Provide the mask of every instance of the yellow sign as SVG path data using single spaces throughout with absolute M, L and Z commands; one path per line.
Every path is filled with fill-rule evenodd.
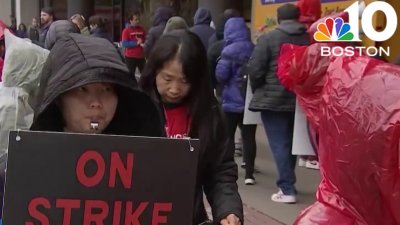
M 255 39 L 263 33 L 267 32 L 273 29 L 278 25 L 277 18 L 277 9 L 287 3 L 274 3 L 262 4 L 263 1 L 257 0 L 253 0 L 252 17 L 252 28 Z M 390 39 L 384 42 L 380 43 L 376 43 L 373 41 L 363 37 L 363 44 L 366 46 L 390 46 L 391 48 L 390 56 L 387 60 L 391 62 L 400 54 L 400 45 L 397 44 L 400 39 L 400 29 L 398 28 L 394 36 Z M 343 11 L 348 7 L 356 1 L 354 0 L 350 0 L 346 1 L 340 0 L 337 1 L 333 0 L 329 0 L 329 2 L 322 3 L 322 17 L 326 16 L 333 13 Z M 374 27 L 378 30 L 385 28 L 385 23 L 386 18 L 380 14 L 376 14 L 373 20 Z M 388 0 L 387 2 L 392 5 L 395 9 L 399 20 L 400 18 L 400 1 L 396 0 Z M 375 0 L 365 0 L 367 5 Z M 263 27 L 265 28 L 262 32 L 258 31 Z M 296 4 L 297 2 L 293 0 L 292 4 Z
M 266 29 L 263 31 L 269 31 L 275 28 L 278 23 L 277 20 L 277 9 L 287 3 L 268 4 L 264 4 L 259 0 L 253 0 L 252 25 L 253 30 L 256 31 L 261 27 L 266 26 Z M 352 4 L 354 0 L 348 1 L 341 1 L 325 3 L 322 3 L 322 16 L 328 15 L 333 13 L 342 11 Z M 294 0 L 293 4 L 297 4 Z

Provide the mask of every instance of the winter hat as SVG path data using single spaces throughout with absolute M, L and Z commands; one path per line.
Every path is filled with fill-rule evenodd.
M 285 4 L 277 9 L 277 13 L 278 21 L 287 20 L 298 20 L 300 16 L 300 11 L 298 7 L 292 4 Z
M 165 34 L 173 30 L 184 29 L 184 30 L 188 30 L 189 28 L 186 22 L 182 17 L 174 16 L 175 17 L 171 17 L 166 24 L 166 26 L 163 33 Z

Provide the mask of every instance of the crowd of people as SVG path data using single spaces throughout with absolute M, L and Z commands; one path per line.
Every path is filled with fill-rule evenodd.
M 213 21 L 210 11 L 199 7 L 194 17 L 194 25 L 190 27 L 188 23 L 167 7 L 159 7 L 154 14 L 152 27 L 147 31 L 141 24 L 139 10 L 129 14 L 119 42 L 123 52 L 116 46 L 106 29 L 104 17 L 92 15 L 87 22 L 81 14 L 76 14 L 67 20 L 56 20 L 52 8 L 45 8 L 41 10 L 40 29 L 36 18 L 32 18 L 32 23 L 28 28 L 22 23 L 14 32 L 18 37 L 29 39 L 33 43 L 50 51 L 42 70 L 38 89 L 29 101 L 34 113 L 31 130 L 82 133 L 93 133 L 178 138 L 199 138 L 201 144 L 193 218 L 193 224 L 199 224 L 209 220 L 203 201 L 203 192 L 211 205 L 213 220 L 222 225 L 238 225 L 243 223 L 243 208 L 237 185 L 238 169 L 234 159 L 235 151 L 235 134 L 239 126 L 241 132 L 243 159 L 242 166 L 245 170 L 245 185 L 256 185 L 255 171 L 256 145 L 256 124 L 243 124 L 248 81 L 254 95 L 250 102 L 249 110 L 260 113 L 278 173 L 277 184 L 278 190 L 271 197 L 272 201 L 280 203 L 296 203 L 297 197 L 295 169 L 297 158 L 292 153 L 292 147 L 296 102 L 296 94 L 283 84 L 278 72 L 279 58 L 283 44 L 309 46 L 312 40 L 308 28 L 321 17 L 321 6 L 319 1 L 300 1 L 298 5 L 285 4 L 277 9 L 278 27 L 258 38 L 255 44 L 245 20 L 236 9 L 225 10 L 215 28 L 212 27 Z M 4 39 L 1 39 L 1 54 L 4 59 Z M 92 123 L 99 125 L 94 130 Z

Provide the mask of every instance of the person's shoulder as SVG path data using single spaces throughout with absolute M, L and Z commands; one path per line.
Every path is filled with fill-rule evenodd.
M 145 31 L 143 30 L 145 30 L 144 26 L 140 25 L 139 24 L 136 28 L 136 29 L 141 30 Z

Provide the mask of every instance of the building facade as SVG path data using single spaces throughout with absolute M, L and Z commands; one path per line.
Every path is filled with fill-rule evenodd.
M 67 19 L 74 14 L 78 13 L 83 15 L 87 19 L 92 15 L 100 15 L 107 20 L 107 29 L 116 41 L 120 40 L 120 36 L 125 23 L 126 16 L 134 9 L 139 9 L 145 13 L 144 20 L 145 25 L 149 26 L 152 13 L 159 5 L 169 5 L 186 18 L 189 24 L 193 22 L 192 18 L 197 7 L 204 7 L 210 9 L 214 18 L 219 18 L 219 16 L 226 8 L 235 8 L 242 12 L 242 13 L 249 22 L 251 18 L 251 7 L 252 1 L 232 0 L 142 0 L 1 0 L 0 17 L 6 24 L 10 24 L 10 15 L 15 15 L 17 24 L 24 23 L 29 26 L 33 17 L 40 18 L 40 9 L 44 7 L 53 7 L 56 19 Z M 217 23 L 220 21 L 214 21 Z

